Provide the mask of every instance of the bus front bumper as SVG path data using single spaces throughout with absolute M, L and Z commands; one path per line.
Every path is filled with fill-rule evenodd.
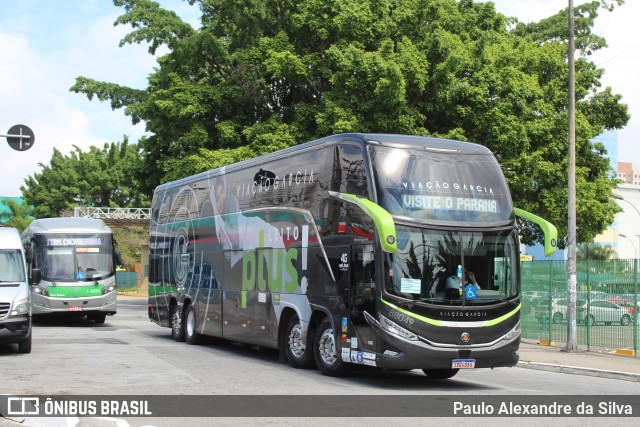
M 393 334 L 388 331 L 375 319 L 366 312 L 365 316 L 368 324 L 372 326 L 378 338 L 388 345 L 389 349 L 384 349 L 382 353 L 376 354 L 376 366 L 388 369 L 451 369 L 454 360 L 473 360 L 475 368 L 512 367 L 517 364 L 519 359 L 518 350 L 520 342 L 520 333 L 492 343 L 485 343 L 473 345 L 455 345 L 434 343 L 423 339 L 415 340 L 408 340 Z
M 32 292 L 32 313 L 36 315 L 59 313 L 105 312 L 108 314 L 116 314 L 117 303 L 116 298 L 118 294 L 114 291 L 107 294 L 95 297 L 65 298 L 53 298 Z

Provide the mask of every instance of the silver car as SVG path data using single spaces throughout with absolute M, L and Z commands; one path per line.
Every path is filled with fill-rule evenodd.
M 623 326 L 631 324 L 632 320 L 632 316 L 628 310 L 615 303 L 604 300 L 597 300 L 595 301 L 591 301 L 587 310 L 582 311 L 584 321 L 591 325 L 595 325 L 596 323 L 613 324 L 619 324 Z

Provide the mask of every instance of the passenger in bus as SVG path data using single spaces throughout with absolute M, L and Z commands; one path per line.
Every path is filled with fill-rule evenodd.
M 465 269 L 465 288 L 469 286 L 474 286 L 476 289 L 476 291 L 480 290 L 480 286 L 477 281 L 474 273 L 470 271 Z
M 445 285 L 445 298 L 450 299 L 455 299 L 459 298 L 460 294 L 460 281 L 457 276 L 457 274 L 453 274 L 446 278 Z M 477 281 L 474 273 L 470 271 L 465 269 L 464 272 L 464 277 L 465 289 L 469 286 L 475 286 L 476 292 L 480 290 L 480 286 Z

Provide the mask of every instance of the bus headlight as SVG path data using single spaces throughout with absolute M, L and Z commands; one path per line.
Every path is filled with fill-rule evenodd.
M 521 334 L 521 324 L 519 320 L 516 325 L 506 334 L 501 338 L 504 340 L 510 340 L 517 336 Z
M 418 336 L 395 323 L 379 313 L 380 323 L 381 325 L 386 331 L 403 339 L 411 341 L 418 341 Z
M 107 294 L 116 290 L 116 284 L 112 284 L 103 287 L 103 295 Z
M 12 310 L 11 311 L 10 315 L 12 316 L 16 316 L 26 314 L 29 312 L 29 302 L 28 298 L 24 298 L 16 301 L 14 301 Z
M 49 296 L 47 289 L 40 286 L 32 286 L 32 288 L 31 288 L 33 293 L 38 294 L 44 296 Z

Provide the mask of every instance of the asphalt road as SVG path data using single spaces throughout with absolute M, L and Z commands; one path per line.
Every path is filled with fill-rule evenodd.
M 201 345 L 193 346 L 173 341 L 169 329 L 159 327 L 147 319 L 146 299 L 131 297 L 119 297 L 117 314 L 100 326 L 84 319 L 52 319 L 35 324 L 32 354 L 18 355 L 16 346 L 0 345 L 1 393 L 13 395 L 124 395 L 145 396 L 198 395 L 202 396 L 255 395 L 267 396 L 292 395 L 388 395 L 393 405 L 398 396 L 445 396 L 471 400 L 484 396 L 610 395 L 631 396 L 638 394 L 638 383 L 611 379 L 587 377 L 517 368 L 463 371 L 450 380 L 438 381 L 430 380 L 420 371 L 386 371 L 370 368 L 357 369 L 347 378 L 325 377 L 315 370 L 298 370 L 280 362 L 276 351 L 235 344 L 211 338 Z M 301 418 L 244 418 L 238 419 L 216 418 L 196 418 L 192 425 L 299 425 Z M 185 422 L 179 418 L 124 418 L 129 425 L 180 426 Z M 602 419 L 580 419 L 575 423 L 563 417 L 558 425 L 603 425 Z M 331 425 L 350 425 L 364 423 L 365 418 L 332 417 Z M 455 418 L 455 424 L 477 425 L 473 418 Z M 393 417 L 383 425 L 399 425 L 403 418 Z M 321 424 L 321 418 L 306 419 L 305 424 Z M 15 425 L 12 421 L 0 420 L 0 426 Z M 536 419 L 517 419 L 523 426 Z M 407 418 L 404 423 L 416 424 L 417 418 Z M 616 418 L 616 425 L 625 425 L 625 419 Z M 90 425 L 87 418 L 80 418 L 81 425 Z M 38 420 L 31 419 L 27 425 L 37 425 Z M 51 425 L 52 419 L 46 419 L 45 425 Z M 502 417 L 496 425 L 509 419 Z M 454 419 L 444 419 L 448 425 Z

